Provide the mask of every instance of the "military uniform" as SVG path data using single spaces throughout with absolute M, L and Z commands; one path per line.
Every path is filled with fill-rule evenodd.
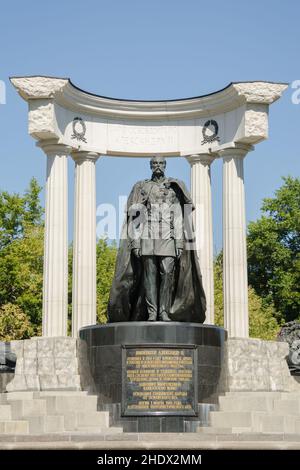
M 116 263 L 116 267 L 109 298 L 108 307 L 108 321 L 112 323 L 117 322 L 146 321 L 152 313 L 156 315 L 161 311 L 170 312 L 169 317 L 172 321 L 203 323 L 205 319 L 206 304 L 200 268 L 196 251 L 193 247 L 193 229 L 190 216 L 193 206 L 190 195 L 183 182 L 171 177 L 155 182 L 155 187 L 151 180 L 145 180 L 135 183 L 128 198 L 127 208 Z M 163 205 L 164 199 L 168 200 L 174 190 L 175 196 L 175 201 L 179 201 L 184 214 L 184 243 L 182 237 L 182 228 L 179 223 L 172 228 L 170 223 L 166 223 L 166 229 L 170 228 L 170 236 L 165 236 L 159 244 L 157 238 L 151 243 L 145 243 L 142 237 L 148 218 L 149 202 L 157 203 L 158 198 Z M 139 224 L 141 229 L 136 238 L 131 228 L 132 222 L 139 219 L 141 223 L 136 223 L 137 231 Z M 179 249 L 182 245 L 183 250 L 179 261 L 175 259 L 174 247 Z M 132 249 L 139 248 L 143 255 L 139 258 L 133 256 Z M 165 256 L 167 244 L 170 249 L 172 256 Z M 173 278 L 173 286 L 168 282 L 167 273 Z M 178 221 L 182 220 L 183 213 L 178 212 Z M 138 217 L 140 211 L 144 216 L 144 220 Z M 173 240 L 171 233 L 175 231 Z M 176 266 L 173 272 L 173 262 Z M 164 278 L 167 283 L 163 286 Z M 154 284 L 154 291 L 150 289 Z M 171 298 L 167 298 L 168 292 Z M 145 288 L 147 292 L 145 297 Z
M 142 206 L 141 214 L 130 239 L 131 249 L 139 249 L 144 268 L 144 278 L 145 296 L 149 319 L 152 320 L 167 318 L 170 309 L 171 301 L 173 279 L 176 257 L 176 249 L 183 249 L 184 238 L 183 231 L 183 217 L 182 210 L 176 186 L 171 184 L 166 177 L 157 181 L 155 179 L 145 180 L 140 186 L 140 195 L 139 200 Z

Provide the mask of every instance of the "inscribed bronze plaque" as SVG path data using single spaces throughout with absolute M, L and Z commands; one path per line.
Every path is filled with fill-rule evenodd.
M 124 346 L 122 351 L 123 357 L 122 404 L 122 416 L 130 416 L 168 415 L 191 416 L 197 416 L 197 382 L 196 347 L 192 345 L 176 346 L 157 345 L 129 346 Z

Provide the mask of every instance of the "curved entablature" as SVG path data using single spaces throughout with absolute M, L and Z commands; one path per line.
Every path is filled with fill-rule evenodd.
M 280 97 L 287 84 L 260 81 L 254 82 L 234 82 L 219 91 L 198 97 L 174 100 L 145 101 L 117 99 L 100 96 L 84 91 L 73 84 L 70 79 L 38 76 L 30 77 L 12 77 L 11 81 L 20 94 L 29 104 L 29 133 L 38 140 L 53 139 L 77 149 L 113 155 L 147 156 L 156 153 L 167 155 L 183 155 L 206 152 L 210 149 L 216 149 L 230 142 L 239 142 L 249 144 L 257 143 L 267 137 L 268 121 L 268 106 Z
M 259 81 L 261 82 L 233 82 L 220 90 L 206 95 L 189 98 L 166 100 L 129 100 L 106 97 L 87 92 L 74 85 L 69 78 L 37 77 L 12 77 L 11 81 L 23 98 L 27 101 L 33 99 L 55 98 L 56 102 L 70 109 L 74 109 L 97 114 L 118 117 L 155 119 L 156 118 L 170 118 L 203 116 L 209 113 L 214 114 L 230 110 L 246 102 L 271 104 L 280 97 L 287 84 Z

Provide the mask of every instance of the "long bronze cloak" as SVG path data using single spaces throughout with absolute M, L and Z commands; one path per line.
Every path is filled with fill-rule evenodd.
M 184 220 L 185 246 L 182 254 L 176 265 L 172 293 L 172 301 L 169 316 L 172 321 L 201 323 L 205 322 L 206 301 L 202 283 L 202 278 L 193 237 L 191 214 L 194 209 L 190 195 L 183 182 L 172 178 L 167 178 L 168 182 L 176 187 L 185 216 Z M 134 185 L 127 202 L 127 213 L 123 226 L 116 263 L 114 279 L 112 284 L 108 306 L 108 322 L 146 321 L 148 317 L 144 295 L 143 282 L 143 268 L 141 259 L 134 256 L 131 252 L 130 241 L 127 236 L 127 227 L 129 216 L 129 209 L 132 205 L 144 203 L 141 188 L 145 181 L 140 181 Z

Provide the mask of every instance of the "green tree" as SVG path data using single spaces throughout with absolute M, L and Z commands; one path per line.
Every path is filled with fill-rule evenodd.
M 35 179 L 32 179 L 28 189 L 23 197 L 17 194 L 10 195 L 6 192 L 0 192 L 0 308 L 8 304 L 18 307 L 32 325 L 31 331 L 35 334 L 39 334 L 41 326 L 42 308 L 43 249 L 43 224 L 42 217 L 43 211 L 40 204 L 39 194 L 41 189 Z
M 40 203 L 40 193 L 42 188 L 39 185 L 36 179 L 32 178 L 29 184 L 29 188 L 25 192 L 23 200 L 24 214 L 24 222 L 33 226 L 39 225 L 43 224 L 42 218 L 44 211 Z
M 10 194 L 6 191 L 0 191 L 0 251 L 14 240 L 22 237 L 25 229 L 28 225 L 42 225 L 43 223 L 42 218 L 43 210 L 40 204 L 39 194 L 42 188 L 38 184 L 35 178 L 32 178 L 30 182 L 29 187 L 26 191 L 24 196 L 20 196 L 18 193 Z
M 275 309 L 273 305 L 266 305 L 263 301 L 255 292 L 253 288 L 249 287 L 248 293 L 249 307 L 249 333 L 250 337 L 254 338 L 258 338 L 266 340 L 276 340 L 277 334 L 279 333 L 281 325 L 278 322 L 275 317 L 276 313 Z
M 96 252 L 96 278 L 97 286 L 96 284 L 97 306 L 97 322 L 103 324 L 107 322 L 107 305 L 111 286 L 114 274 L 115 265 L 117 253 L 117 247 L 115 243 L 109 245 L 106 239 L 101 238 L 97 241 Z M 73 247 L 71 243 L 69 250 L 69 267 L 68 298 L 68 331 L 71 332 L 72 306 L 72 281 L 73 259 Z
M 0 341 L 9 341 L 21 339 L 26 339 L 31 337 L 34 333 L 32 326 L 29 319 L 19 306 L 8 303 L 0 307 Z
M 270 305 L 274 304 L 279 320 L 283 319 L 288 321 L 300 318 L 300 178 L 287 177 L 283 179 L 284 183 L 280 189 L 276 191 L 275 197 L 264 199 L 262 207 L 262 217 L 255 222 L 251 222 L 248 227 L 248 256 L 249 282 L 257 294 L 264 299 L 264 303 Z
M 4 191 L 0 193 L 0 250 L 1 250 L 15 239 L 22 235 L 22 224 L 24 217 L 24 199 L 17 194 L 10 195 L 8 192 Z
M 253 288 L 249 287 L 248 291 L 249 309 L 249 335 L 253 338 L 258 338 L 266 340 L 275 340 L 280 329 L 280 325 L 276 319 L 276 312 L 274 306 L 265 304 L 261 298 L 256 294 Z M 223 303 L 223 292 L 222 269 L 222 252 L 216 259 L 214 265 L 215 301 L 215 323 L 220 326 L 224 326 Z
M 100 323 L 107 323 L 107 305 L 111 286 L 114 274 L 116 258 L 117 254 L 117 247 L 115 243 L 111 245 L 108 244 L 106 239 L 99 239 L 97 243 L 97 289 L 97 321 Z
M 222 256 L 222 252 L 214 259 L 214 316 L 215 324 L 219 326 L 224 326 L 223 302 L 223 277 Z
M 67 327 L 68 335 L 70 335 L 71 337 L 72 331 L 72 293 L 73 273 L 73 244 L 72 242 L 69 246 L 68 251 L 68 314 Z
M 43 274 L 43 227 L 39 226 L 28 226 L 24 232 L 23 237 L 15 240 L 6 247 L 0 251 L 0 305 L 10 303 L 18 305 L 31 321 L 37 331 L 41 323 L 42 315 L 42 296 Z

